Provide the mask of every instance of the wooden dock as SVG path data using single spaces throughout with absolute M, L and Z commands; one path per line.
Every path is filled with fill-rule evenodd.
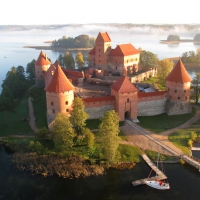
M 146 154 L 143 154 L 142 156 L 145 161 L 149 166 L 157 175 L 157 176 L 146 178 L 138 180 L 132 182 L 133 186 L 137 186 L 145 184 L 145 181 L 156 180 L 154 179 L 161 180 L 167 179 L 166 175 L 161 171 L 157 168 L 157 167 L 149 158 Z

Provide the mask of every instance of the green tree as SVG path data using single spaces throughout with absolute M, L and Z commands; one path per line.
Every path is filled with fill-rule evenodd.
M 84 141 L 89 148 L 92 148 L 93 147 L 95 138 L 94 135 L 89 128 L 83 128 L 83 131 L 82 131 L 85 137 L 84 136 Z
M 179 41 L 180 40 L 180 36 L 176 35 L 169 35 L 167 38 L 168 41 Z
M 158 74 L 160 85 L 161 83 L 164 87 L 165 83 L 165 80 L 166 76 L 170 73 L 173 67 L 174 63 L 170 60 L 166 58 L 167 59 L 160 60 L 159 63 L 158 70 Z
M 153 53 L 148 51 L 142 50 L 140 56 L 140 64 L 142 65 L 143 69 L 147 69 L 151 68 L 156 67 L 158 66 L 158 62 L 159 60 L 156 54 Z
M 58 113 L 56 116 L 54 123 L 53 130 L 53 139 L 56 151 L 61 152 L 66 150 L 72 147 L 73 145 L 73 140 L 75 136 L 74 131 L 72 125 L 69 120 L 69 119 L 66 115 L 62 113 Z
M 15 106 L 13 100 L 10 98 L 5 97 L 1 97 L 0 100 L 0 112 L 4 112 L 4 115 L 6 124 L 8 124 L 7 119 L 7 112 L 15 112 L 14 109 Z
M 65 55 L 62 56 L 61 54 L 59 55 L 58 60 L 61 66 L 67 69 L 75 69 L 75 61 L 72 55 L 73 54 L 71 54 L 68 52 L 66 52 Z
M 36 61 L 34 58 L 32 61 L 28 63 L 26 69 L 27 79 L 32 81 L 35 80 L 35 65 L 34 65 Z
M 39 130 L 36 134 L 36 137 L 40 139 L 48 139 L 49 137 L 49 130 L 45 127 L 44 127 L 40 129 Z
M 76 129 L 77 133 L 80 134 L 82 133 L 82 130 L 85 125 L 86 125 L 86 121 L 89 117 L 89 116 L 84 110 L 84 104 L 82 100 L 82 98 L 78 97 L 76 97 L 73 102 L 73 104 L 72 108 L 73 108 L 70 114 L 71 114 L 71 115 L 70 119 L 72 123 Z
M 108 161 L 108 163 L 114 163 L 117 150 L 117 149 L 119 145 L 120 139 L 118 135 L 120 131 L 119 128 L 119 121 L 120 119 L 118 115 L 114 110 L 110 110 L 110 111 L 105 112 L 104 116 L 101 118 L 101 122 L 99 126 L 99 133 L 101 136 L 100 144 L 105 156 Z
M 194 40 L 195 41 L 200 41 L 200 33 L 199 33 L 195 35 Z
M 191 98 L 194 99 L 194 100 L 197 105 L 200 94 L 200 74 L 196 73 L 196 76 L 193 78 L 192 83 L 192 87 L 191 87 L 193 90 L 193 94 L 192 92 Z
M 84 66 L 84 61 L 83 56 L 81 52 L 78 52 L 76 55 L 76 62 L 78 66 L 78 68 L 83 68 Z

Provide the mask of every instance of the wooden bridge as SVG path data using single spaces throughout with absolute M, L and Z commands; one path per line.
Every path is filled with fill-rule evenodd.
M 143 158 L 149 166 L 157 175 L 157 176 L 146 178 L 138 180 L 132 182 L 133 186 L 137 186 L 145 184 L 145 181 L 156 180 L 154 179 L 158 180 L 162 180 L 167 179 L 166 175 L 161 171 L 157 168 L 157 167 L 149 158 L 146 154 L 143 154 L 142 156 Z

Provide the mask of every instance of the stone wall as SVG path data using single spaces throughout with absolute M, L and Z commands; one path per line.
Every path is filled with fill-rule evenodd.
M 166 104 L 167 100 L 166 98 L 162 98 L 162 99 L 146 101 L 138 102 L 138 116 L 152 116 L 161 114 L 166 112 Z
M 167 114 L 170 115 L 178 115 L 190 113 L 192 112 L 192 105 L 191 107 L 190 103 L 186 102 L 167 102 Z
M 98 119 L 102 117 L 103 117 L 105 112 L 111 110 L 115 110 L 114 105 L 104 105 L 106 106 L 96 107 L 89 107 L 85 108 L 85 112 L 87 112 L 90 116 L 89 120 L 90 119 Z

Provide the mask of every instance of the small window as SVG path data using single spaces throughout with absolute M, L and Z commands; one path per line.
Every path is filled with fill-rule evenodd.
M 65 104 L 68 105 L 68 101 L 66 101 Z
M 168 91 L 170 91 L 170 88 L 168 88 Z
M 99 61 L 100 63 L 100 60 Z
M 66 109 L 66 112 L 69 112 L 69 109 Z
M 117 70 L 117 65 L 116 68 Z
M 129 103 L 129 98 L 127 98 L 127 103 Z
M 176 90 L 173 92 L 177 93 L 177 90 Z
M 186 90 L 184 90 L 184 93 L 186 93 Z
M 187 96 L 185 98 L 187 101 Z
M 53 108 L 52 113 L 55 113 L 55 110 Z
M 52 101 L 51 104 L 52 107 L 54 105 Z
M 99 50 L 100 52 L 100 49 Z
M 178 97 L 178 100 L 180 100 L 180 97 Z

